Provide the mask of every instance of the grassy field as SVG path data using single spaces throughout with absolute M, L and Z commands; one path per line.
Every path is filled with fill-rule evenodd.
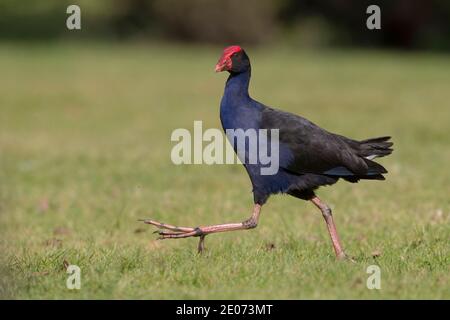
M 393 136 L 395 153 L 380 162 L 390 171 L 385 182 L 339 183 L 333 187 L 320 189 L 319 195 L 331 205 L 345 247 L 357 262 L 336 262 L 321 215 L 311 204 L 285 196 L 273 196 L 263 210 L 259 226 L 255 230 L 215 235 L 206 238 L 207 253 L 202 256 L 196 254 L 197 239 L 157 241 L 152 228 L 136 221 L 148 217 L 185 226 L 241 221 L 250 215 L 252 204 L 251 186 L 243 167 L 236 165 L 208 165 L 175 166 L 170 162 L 170 133 L 176 128 L 192 128 L 194 120 L 204 120 L 204 127 L 220 127 L 218 110 L 226 75 L 212 72 L 222 48 L 143 45 L 15 45 L 1 44 L 0 49 L 0 294 L 2 298 L 66 299 L 105 298 L 184 299 L 209 298 L 330 299 L 450 298 L 450 169 L 450 57 L 441 55 L 371 52 L 299 52 L 288 49 L 248 49 L 253 65 L 252 96 L 269 105 L 300 114 L 331 131 L 361 139 L 388 134 Z M 76 264 L 82 269 L 80 290 L 67 290 L 64 263 Z M 381 269 L 381 290 L 366 289 L 366 267 L 377 264 Z

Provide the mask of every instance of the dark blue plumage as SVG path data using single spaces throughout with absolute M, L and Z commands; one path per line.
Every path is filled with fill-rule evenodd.
M 387 172 L 382 166 L 368 159 L 368 157 L 383 156 L 391 152 L 392 143 L 388 142 L 388 137 L 372 139 L 361 142 L 327 132 L 306 119 L 296 115 L 270 108 L 251 98 L 248 91 L 251 73 L 250 62 L 244 50 L 239 50 L 230 56 L 231 63 L 230 75 L 226 83 L 220 109 L 220 117 L 224 130 L 231 129 L 279 129 L 280 135 L 279 155 L 280 167 L 278 172 L 274 175 L 262 175 L 260 170 L 261 164 L 248 164 L 245 160 L 244 164 L 252 182 L 255 203 L 263 204 L 272 193 L 287 193 L 300 198 L 310 200 L 314 195 L 314 189 L 320 186 L 333 184 L 341 178 L 351 182 L 356 182 L 361 179 L 384 179 L 382 174 Z M 248 145 L 246 145 L 246 160 L 248 159 Z

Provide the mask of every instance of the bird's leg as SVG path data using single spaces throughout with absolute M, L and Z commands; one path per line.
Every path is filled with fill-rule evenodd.
M 323 202 L 315 195 L 311 200 L 312 203 L 321 210 L 323 216 L 327 225 L 327 227 L 333 246 L 337 259 L 343 259 L 347 258 L 347 257 L 342 247 L 332 215 L 332 212 L 328 205 Z
M 204 240 L 206 235 L 214 233 L 232 231 L 250 229 L 257 227 L 261 209 L 261 204 L 255 204 L 251 217 L 243 222 L 239 223 L 233 223 L 221 224 L 206 226 L 202 226 L 194 228 L 190 227 L 180 227 L 158 222 L 153 220 L 143 220 L 144 223 L 154 225 L 162 230 L 155 231 L 160 235 L 159 239 L 172 239 L 192 237 L 200 237 L 198 248 L 198 252 L 202 252 L 204 248 Z M 167 231 L 161 229 L 163 229 L 169 230 Z

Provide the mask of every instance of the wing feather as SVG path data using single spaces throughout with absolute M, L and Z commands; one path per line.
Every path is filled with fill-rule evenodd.
M 352 142 L 356 144 L 359 142 L 328 132 L 306 119 L 302 117 L 286 112 L 266 107 L 262 112 L 261 123 L 261 128 L 266 129 L 279 129 L 280 149 L 291 154 L 289 163 L 281 163 L 281 167 L 289 171 L 301 174 L 309 173 L 322 174 L 342 173 L 346 175 L 363 175 L 368 173 L 368 163 L 356 153 L 352 146 Z

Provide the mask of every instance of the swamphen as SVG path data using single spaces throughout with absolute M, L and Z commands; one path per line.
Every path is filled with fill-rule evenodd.
M 260 170 L 261 164 L 248 164 L 243 161 L 253 186 L 254 204 L 253 212 L 250 218 L 242 222 L 196 227 L 180 227 L 149 220 L 143 222 L 159 227 L 160 239 L 195 237 L 200 237 L 198 248 L 199 252 L 203 250 L 205 236 L 213 233 L 256 228 L 261 208 L 271 194 L 284 193 L 305 200 L 311 201 L 321 212 L 325 220 L 337 258 L 341 259 L 346 257 L 337 232 L 330 207 L 315 195 L 315 190 L 321 186 L 334 184 L 340 179 L 355 183 L 362 179 L 384 180 L 383 174 L 388 173 L 384 167 L 371 160 L 392 153 L 390 137 L 381 137 L 359 141 L 329 132 L 302 117 L 268 107 L 250 97 L 248 91 L 251 72 L 250 60 L 244 50 L 237 45 L 225 48 L 215 68 L 216 72 L 228 71 L 230 75 L 227 81 L 221 103 L 220 116 L 224 130 L 231 129 L 279 129 L 279 171 L 273 175 L 262 175 Z

